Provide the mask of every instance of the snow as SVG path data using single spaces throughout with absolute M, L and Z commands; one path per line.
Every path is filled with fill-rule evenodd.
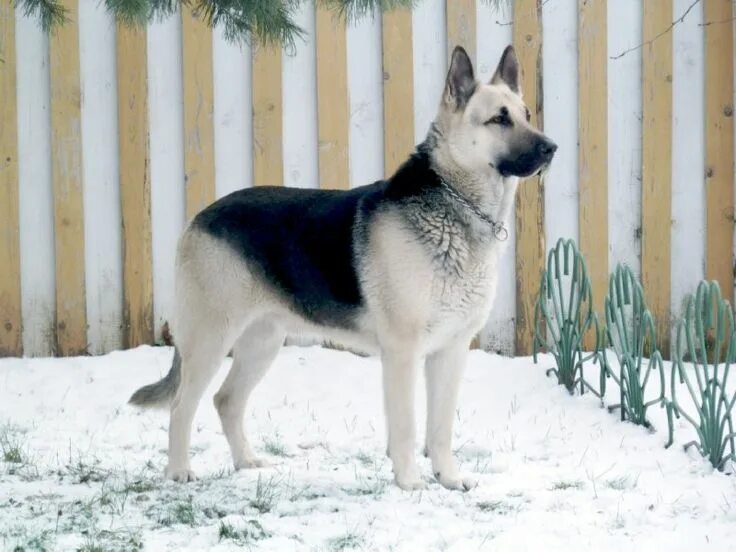
M 534 366 L 530 358 L 512 359 L 473 351 L 465 374 L 456 421 L 454 446 L 463 471 L 477 477 L 480 486 L 466 493 L 447 491 L 432 480 L 427 491 L 406 493 L 394 486 L 385 447 L 379 360 L 316 347 L 285 347 L 254 395 L 247 412 L 248 433 L 256 450 L 274 463 L 273 467 L 234 473 L 211 398 L 226 372 L 224 368 L 208 391 L 195 420 L 192 467 L 200 480 L 186 485 L 163 481 L 168 419 L 167 412 L 135 410 L 125 404 L 131 392 L 168 371 L 172 349 L 143 347 L 100 357 L 59 359 L 0 359 L 0 549 L 57 549 L 225 550 L 246 547 L 262 550 L 338 550 L 352 548 L 371 550 L 611 550 L 634 544 L 641 550 L 736 550 L 736 478 L 713 471 L 696 453 L 684 453 L 681 444 L 693 439 L 693 430 L 682 420 L 677 422 L 676 445 L 665 451 L 666 429 L 664 412 L 657 407 L 649 410 L 656 432 L 622 422 L 593 396 L 573 397 L 544 374 L 551 357 Z M 424 422 L 423 392 L 418 388 L 418 421 Z M 424 475 L 431 476 L 428 460 L 419 458 Z M 19 452 L 19 462 L 6 462 L 7 453 Z

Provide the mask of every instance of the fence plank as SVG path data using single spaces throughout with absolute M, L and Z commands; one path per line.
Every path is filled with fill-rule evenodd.
M 658 337 L 658 346 L 663 355 L 669 356 L 671 242 L 672 160 L 672 34 L 668 33 L 648 44 L 656 36 L 666 30 L 673 18 L 673 0 L 660 0 L 656 2 L 643 2 L 643 13 L 642 90 L 642 281 L 646 295 L 648 306 L 655 318 Z
M 123 344 L 126 348 L 153 342 L 153 312 L 151 215 L 148 139 L 146 56 L 146 36 L 145 31 L 118 24 L 116 37 L 117 45 L 118 122 L 119 130 L 119 162 L 123 232 L 123 269 L 124 299 L 123 318 L 124 322 Z
M 65 0 L 61 3 L 69 12 L 69 20 L 50 35 L 49 55 L 50 59 L 50 77 L 52 172 L 54 203 L 56 290 L 56 343 L 57 355 L 78 355 L 87 352 L 85 275 L 83 190 L 82 175 L 81 96 L 78 19 L 77 1 Z
M 579 191 L 579 217 L 580 249 L 586 259 L 593 292 L 594 309 L 598 312 L 602 312 L 608 277 L 608 199 L 607 152 L 607 2 L 599 1 L 579 0 L 578 41 L 579 131 L 578 135 Z M 589 348 L 594 342 L 594 336 L 588 335 L 584 343 Z
M 719 282 L 724 297 L 733 303 L 734 280 L 733 253 L 734 181 L 734 133 L 733 110 L 734 79 L 733 58 L 733 29 L 731 21 L 734 17 L 732 0 L 704 0 L 705 47 L 705 154 L 706 186 L 706 276 Z
M 476 0 L 453 0 L 446 3 L 446 15 L 448 60 L 450 59 L 452 52 L 457 45 L 462 46 L 466 50 L 474 65 L 476 61 Z
M 283 185 L 283 181 L 282 100 L 282 51 L 280 47 L 255 44 L 253 53 L 252 76 L 253 126 L 253 171 L 254 185 Z
M 320 187 L 327 188 L 348 189 L 350 184 L 349 175 L 348 141 L 349 131 L 349 108 L 348 91 L 346 31 L 344 22 L 320 3 L 317 8 L 316 19 L 317 85 L 318 108 L 319 164 L 319 175 Z
M 4 62 L 0 74 L 0 95 L 3 99 L 0 103 L 0 150 L 2 154 L 0 161 L 0 257 L 3 261 L 3 269 L 0 274 L 0 356 L 22 356 L 20 264 L 19 227 L 18 154 L 17 131 L 16 74 L 15 31 L 15 12 L 13 3 L 5 2 L 0 6 L 0 59 Z
M 214 111 L 213 64 L 212 49 L 212 32 L 208 25 L 185 9 L 181 13 L 182 25 L 182 58 L 184 133 L 184 162 L 186 193 L 186 207 L 187 219 L 191 218 L 215 200 L 214 135 L 213 119 Z
M 544 186 L 541 178 L 535 177 L 519 186 L 516 208 L 516 335 L 515 345 L 517 355 L 531 355 L 533 342 L 534 305 L 539 286 L 540 275 L 544 267 L 545 251 L 544 220 Z M 543 102 L 541 74 L 542 30 L 541 20 L 542 16 L 541 0 L 516 0 L 514 7 L 514 17 L 513 40 L 521 67 L 521 81 L 525 101 L 532 114 L 531 123 L 543 129 Z
M 397 9 L 383 14 L 382 21 L 383 95 L 384 117 L 384 170 L 386 176 L 390 176 L 414 149 L 414 134 L 413 77 L 412 18 L 411 10 L 405 9 Z

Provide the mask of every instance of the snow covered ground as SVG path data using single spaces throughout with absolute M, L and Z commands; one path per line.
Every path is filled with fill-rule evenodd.
M 550 358 L 536 366 L 527 358 L 510 359 L 473 351 L 463 384 L 456 423 L 455 449 L 463 470 L 479 478 L 479 486 L 466 494 L 448 491 L 432 481 L 426 492 L 404 493 L 394 486 L 385 448 L 378 360 L 320 348 L 285 347 L 251 402 L 246 420 L 254 447 L 276 464 L 273 468 L 233 473 L 228 450 L 210 399 L 226 369 L 209 390 L 195 421 L 192 465 L 200 480 L 186 485 L 163 481 L 168 418 L 166 412 L 140 412 L 124 404 L 132 391 L 168 371 L 172 349 L 143 347 L 96 358 L 0 360 L 0 549 L 112 550 L 225 550 L 245 547 L 261 550 L 619 550 L 634 545 L 641 550 L 736 550 L 736 478 L 715 472 L 696 453 L 686 454 L 680 445 L 693 437 L 692 429 L 678 421 L 677 445 L 665 451 L 665 413 L 656 407 L 650 411 L 657 433 L 620 421 L 592 396 L 572 397 L 543 374 Z M 419 420 L 423 420 L 423 392 L 419 392 Z M 429 462 L 421 457 L 420 464 L 429 477 Z

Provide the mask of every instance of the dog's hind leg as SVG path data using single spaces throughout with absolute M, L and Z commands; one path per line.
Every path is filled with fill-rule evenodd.
M 425 449 L 431 459 L 433 472 L 438 481 L 446 488 L 460 490 L 469 490 L 478 484 L 473 480 L 461 477 L 452 454 L 452 435 L 459 385 L 465 365 L 469 347 L 469 340 L 462 339 L 431 355 L 426 360 L 425 369 L 427 393 L 427 428 Z
M 233 365 L 219 390 L 214 397 L 214 404 L 219 414 L 222 426 L 230 448 L 235 469 L 263 467 L 267 463 L 256 457 L 250 446 L 244 431 L 244 413 L 249 395 L 265 374 L 279 351 L 285 339 L 285 333 L 271 321 L 261 320 L 249 325 L 235 343 L 233 351 Z
M 197 333 L 189 331 L 181 332 L 183 339 L 176 343 L 181 355 L 181 382 L 171 405 L 169 437 L 168 464 L 165 471 L 165 476 L 170 479 L 182 482 L 194 480 L 194 476 L 190 468 L 189 455 L 192 422 L 203 393 L 239 333 L 229 325 L 225 316 L 220 315 L 216 317 L 203 317 L 208 323 L 199 325 Z

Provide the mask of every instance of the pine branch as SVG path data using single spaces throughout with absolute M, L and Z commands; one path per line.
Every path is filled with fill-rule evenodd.
M 222 26 L 226 38 L 231 41 L 238 42 L 248 41 L 252 36 L 261 42 L 271 44 L 281 44 L 287 47 L 293 47 L 295 39 L 303 37 L 303 30 L 294 22 L 293 15 L 299 4 L 298 0 L 272 0 L 268 1 L 242 0 L 181 0 L 190 7 L 194 15 L 201 18 L 210 26 Z
M 16 0 L 15 4 L 15 8 L 21 10 L 24 16 L 38 18 L 43 30 L 47 32 L 57 25 L 61 25 L 67 21 L 67 9 L 56 1 L 58 0 Z
M 334 10 L 339 17 L 349 22 L 356 21 L 366 16 L 375 14 L 377 9 L 381 12 L 397 9 L 413 9 L 418 2 L 416 0 L 319 0 L 322 5 L 329 9 Z
M 294 45 L 295 40 L 303 36 L 303 30 L 294 22 L 294 14 L 303 0 L 104 0 L 105 7 L 119 22 L 131 26 L 142 26 L 154 19 L 164 19 L 186 7 L 210 26 L 222 26 L 226 39 L 236 42 L 245 42 L 253 39 L 265 43 L 280 44 L 290 47 Z M 377 12 L 401 8 L 412 8 L 421 0 L 310 0 L 318 2 L 336 12 L 337 16 L 348 21 L 354 21 Z M 17 8 L 21 9 L 24 15 L 38 18 L 43 29 L 47 31 L 67 21 L 67 9 L 56 0 L 15 0 Z M 509 7 L 512 0 L 482 0 L 499 10 Z

